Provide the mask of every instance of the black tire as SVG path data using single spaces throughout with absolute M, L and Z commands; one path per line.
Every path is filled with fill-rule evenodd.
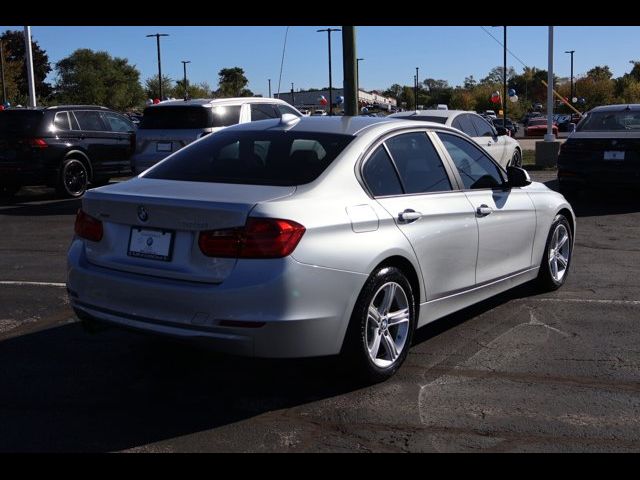
M 0 198 L 11 198 L 16 195 L 21 188 L 21 185 L 0 185 Z
M 402 271 L 395 267 L 383 267 L 372 273 L 362 289 L 354 308 L 343 346 L 341 355 L 348 368 L 358 379 L 367 383 L 375 383 L 383 381 L 393 376 L 405 360 L 409 350 L 417 323 L 415 301 L 411 285 Z M 398 325 L 388 327 L 386 331 L 400 340 L 404 339 L 401 350 L 395 360 L 376 359 L 380 361 L 392 361 L 389 365 L 383 366 L 376 365 L 370 355 L 367 338 L 373 335 L 377 335 L 379 331 L 371 332 L 369 318 L 369 306 L 383 294 L 382 288 L 393 283 L 400 287 L 405 296 L 409 314 L 406 331 Z M 384 348 L 383 355 L 389 355 L 385 341 L 379 340 L 379 348 Z M 401 304 L 394 299 L 392 305 L 404 308 Z
M 550 228 L 545 246 L 538 276 L 536 280 L 538 289 L 543 292 L 553 291 L 558 289 L 565 283 L 569 273 L 572 259 L 573 249 L 573 239 L 570 225 L 566 217 L 559 213 L 555 218 Z M 567 262 L 563 275 L 559 279 L 552 272 L 552 268 L 550 258 L 550 250 L 554 248 L 555 243 L 554 238 L 554 234 L 559 227 L 561 232 L 565 232 L 568 237 L 566 244 L 568 245 Z
M 86 192 L 89 181 L 89 174 L 86 166 L 83 161 L 76 158 L 68 158 L 62 163 L 59 174 L 58 181 L 56 188 L 59 195 L 68 198 L 76 198 L 80 197 Z
M 522 155 L 519 149 L 516 149 L 509 164 L 511 166 L 522 168 Z

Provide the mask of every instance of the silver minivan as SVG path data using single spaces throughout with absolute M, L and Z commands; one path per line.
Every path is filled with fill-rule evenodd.
M 182 100 L 168 101 L 146 107 L 136 135 L 136 152 L 131 158 L 131 166 L 134 174 L 138 174 L 154 165 L 175 151 L 204 136 L 235 124 L 281 117 L 285 113 L 302 116 L 299 111 L 284 101 L 279 99 L 256 97 L 241 97 L 239 98 Z

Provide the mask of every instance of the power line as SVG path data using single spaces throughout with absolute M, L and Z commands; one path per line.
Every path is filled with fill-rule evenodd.
M 286 28 L 284 42 L 283 46 L 282 57 L 279 76 L 278 87 L 277 98 L 279 98 L 281 83 L 281 81 L 283 66 L 285 55 L 286 45 L 288 33 L 290 27 L 288 25 Z
M 479 27 L 501 46 L 504 48 L 504 44 L 498 39 L 493 36 L 489 31 L 482 26 Z M 518 61 L 525 67 L 528 67 L 523 61 L 512 52 L 508 49 L 507 48 L 507 52 Z

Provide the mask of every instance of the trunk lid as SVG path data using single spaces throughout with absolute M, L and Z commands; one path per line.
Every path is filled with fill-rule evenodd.
M 83 210 L 103 222 L 104 235 L 100 242 L 85 242 L 88 262 L 111 269 L 171 279 L 210 283 L 222 283 L 231 273 L 237 262 L 236 258 L 210 258 L 201 253 L 198 243 L 200 231 L 241 227 L 256 204 L 291 195 L 295 192 L 295 187 L 226 184 L 137 178 L 116 185 L 90 190 L 83 199 Z M 155 258 L 136 256 L 147 249 L 143 244 L 151 238 L 158 247 L 154 254 L 167 255 L 167 260 Z

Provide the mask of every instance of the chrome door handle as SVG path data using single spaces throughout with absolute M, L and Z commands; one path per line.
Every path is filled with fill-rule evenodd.
M 483 217 L 488 215 L 492 213 L 493 209 L 490 207 L 484 204 L 480 205 L 482 206 L 477 207 L 476 211 L 477 215 Z
M 400 221 L 409 222 L 411 222 L 417 220 L 422 216 L 422 212 L 417 212 L 411 209 L 407 209 L 397 215 Z

